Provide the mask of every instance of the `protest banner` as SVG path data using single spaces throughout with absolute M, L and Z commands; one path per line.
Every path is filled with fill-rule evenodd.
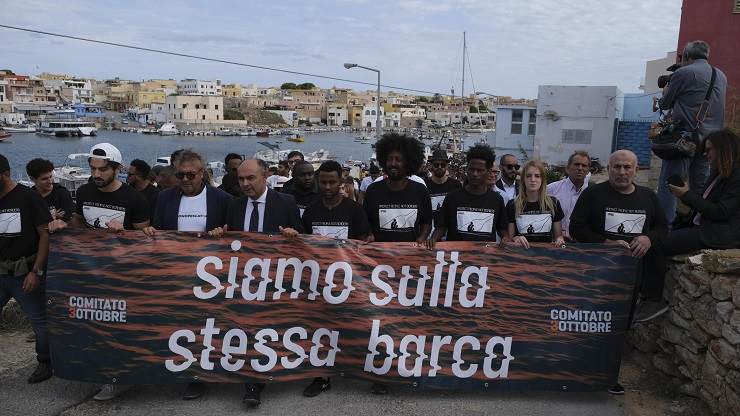
M 83 230 L 69 230 L 53 235 L 47 287 L 49 328 L 55 375 L 63 378 L 91 382 L 132 384 L 181 383 L 197 380 L 208 382 L 272 382 L 341 375 L 377 381 L 446 388 L 467 388 L 587 390 L 602 389 L 616 382 L 638 262 L 613 246 L 577 244 L 562 248 L 536 244 L 529 250 L 480 242 L 441 242 L 434 251 L 408 243 L 363 243 L 312 236 L 288 237 L 233 232 L 222 238 L 206 238 L 184 233 L 160 232 L 151 240 L 139 232 L 105 233 Z

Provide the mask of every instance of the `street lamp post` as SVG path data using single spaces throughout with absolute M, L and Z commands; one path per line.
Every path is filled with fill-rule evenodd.
M 377 74 L 377 86 L 376 109 L 376 139 L 380 138 L 381 130 L 381 126 L 380 119 L 381 121 L 380 112 L 380 71 L 377 69 L 367 67 L 352 63 L 345 63 L 344 66 L 347 70 L 355 67 L 364 69 L 378 73 Z

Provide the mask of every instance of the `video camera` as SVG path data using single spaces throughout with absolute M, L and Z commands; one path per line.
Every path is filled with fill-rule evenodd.
M 671 72 L 671 74 L 663 75 L 659 76 L 657 82 L 659 88 L 663 89 L 669 83 L 674 71 L 680 68 L 680 64 L 676 63 L 665 69 L 670 72 Z

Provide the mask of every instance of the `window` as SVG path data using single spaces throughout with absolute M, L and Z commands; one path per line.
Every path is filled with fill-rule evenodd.
M 535 135 L 536 129 L 536 110 L 531 110 L 530 109 L 529 114 L 528 135 L 533 136 Z
M 562 143 L 567 144 L 591 144 L 592 134 L 592 130 L 574 129 L 562 129 Z
M 369 110 L 365 110 L 365 115 L 370 115 L 370 111 Z
M 516 110 L 516 109 L 512 111 L 511 134 L 522 134 L 523 112 L 524 111 L 520 109 Z
M 218 105 L 215 105 L 215 110 L 218 110 Z
M 203 121 L 204 119 L 205 121 L 206 116 L 204 115 L 201 116 Z
M 182 104 L 182 109 L 186 109 L 188 104 L 186 103 L 184 104 Z
M 219 115 L 216 115 L 216 120 L 219 120 Z

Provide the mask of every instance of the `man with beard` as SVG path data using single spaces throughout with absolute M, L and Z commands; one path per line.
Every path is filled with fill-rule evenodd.
M 428 243 L 430 249 L 446 235 L 448 241 L 497 241 L 497 235 L 503 238 L 508 225 L 505 206 L 502 197 L 491 189 L 489 185 L 489 174 L 495 161 L 495 153 L 490 146 L 483 144 L 477 144 L 468 150 L 466 156 L 467 166 L 466 170 L 467 180 L 466 184 L 463 188 L 452 191 L 445 198 L 441 208 L 435 230 Z
M 517 178 L 520 168 L 516 156 L 510 154 L 506 154 L 501 157 L 499 165 L 502 175 L 495 183 L 495 188 L 494 190 L 500 194 L 504 200 L 505 205 L 519 194 L 519 188 Z
M 161 190 L 152 183 L 149 177 L 151 169 L 148 163 L 140 159 L 135 159 L 130 162 L 127 174 L 127 184 L 135 189 L 143 195 L 146 199 L 150 208 L 150 219 L 153 217 L 158 195 Z
M 186 150 L 180 154 L 175 177 L 179 180 L 179 185 L 162 191 L 159 195 L 153 221 L 153 226 L 143 227 L 143 233 L 149 237 L 154 237 L 157 230 L 170 230 L 194 232 L 202 232 L 209 231 L 222 226 L 226 223 L 226 212 L 228 205 L 232 198 L 229 194 L 208 184 L 204 177 L 204 161 L 200 155 L 190 150 Z M 183 400 L 190 400 L 198 398 L 205 392 L 205 384 L 198 382 L 190 382 L 183 393 Z
M 551 196 L 556 197 L 560 203 L 564 216 L 561 222 L 562 231 L 565 238 L 570 239 L 569 228 L 571 214 L 576 203 L 581 194 L 588 186 L 588 179 L 590 164 L 590 157 L 588 153 L 584 151 L 577 151 L 570 156 L 565 170 L 567 177 L 547 185 L 547 193 Z
M 229 153 L 225 159 L 225 165 L 226 173 L 222 179 L 222 183 L 218 188 L 228 193 L 233 196 L 240 196 L 240 192 L 238 183 L 236 170 L 243 160 L 241 156 L 235 153 Z
M 240 186 L 244 196 L 231 201 L 227 209 L 226 225 L 209 231 L 209 236 L 221 237 L 226 231 L 244 231 L 259 233 L 281 234 L 290 237 L 296 236 L 303 231 L 299 211 L 293 196 L 267 188 L 266 177 L 268 166 L 262 159 L 246 159 L 237 169 Z M 242 401 L 248 408 L 257 408 L 261 403 L 261 393 L 265 387 L 265 383 L 245 383 L 245 392 Z
M 74 211 L 74 202 L 68 190 L 61 185 L 53 182 L 53 173 L 54 167 L 53 163 L 48 160 L 37 158 L 28 162 L 26 166 L 26 171 L 29 177 L 34 183 L 33 189 L 40 194 L 47 204 L 54 220 L 62 220 L 68 222 L 71 218 Z
M 16 182 L 11 179 L 9 160 L 0 154 L 0 311 L 11 298 L 15 299 L 30 320 L 36 339 L 37 367 L 28 379 L 28 383 L 37 383 L 52 377 L 46 320 L 44 285 L 45 268 L 49 250 L 49 238 L 47 228 L 52 218 L 47 205 L 38 193 Z
M 282 192 L 293 196 L 298 206 L 301 217 L 303 216 L 304 212 L 307 207 L 320 199 L 320 194 L 316 191 L 314 183 L 314 168 L 310 163 L 299 160 L 293 168 L 293 180 L 284 186 Z
M 409 179 L 409 177 L 417 172 L 423 160 L 423 146 L 419 141 L 410 137 L 393 133 L 384 134 L 376 144 L 376 151 L 379 163 L 388 176 L 385 180 L 375 182 L 368 187 L 363 205 L 371 227 L 371 241 L 386 242 L 415 242 L 423 244 L 430 232 L 432 220 L 432 209 L 429 194 L 425 186 Z
M 425 178 L 425 182 L 431 198 L 434 220 L 434 227 L 438 227 L 439 217 L 439 213 L 446 196 L 451 192 L 460 189 L 462 186 L 460 182 L 448 176 L 448 167 L 449 159 L 446 151 L 442 149 L 436 149 L 433 153 L 429 160 L 432 175 Z
M 321 199 L 310 205 L 302 215 L 303 226 L 306 232 L 315 235 L 320 235 L 338 239 L 346 239 L 365 240 L 369 232 L 369 225 L 362 207 L 354 201 L 342 195 L 340 191 L 342 184 L 342 167 L 337 161 L 325 161 L 318 169 L 318 179 Z M 317 377 L 304 391 L 303 395 L 307 397 L 313 397 L 331 388 L 330 378 Z
M 104 229 L 110 232 L 115 232 L 123 230 L 141 230 L 149 225 L 150 212 L 147 201 L 143 195 L 130 186 L 118 180 L 118 174 L 122 165 L 122 157 L 120 151 L 110 143 L 101 143 L 92 147 L 88 159 L 92 181 L 80 187 L 76 195 L 76 211 L 72 217 L 71 226 L 78 227 L 86 226 L 97 229 Z M 93 399 L 100 401 L 110 400 L 129 389 L 132 385 L 110 384 L 104 384 Z
M 372 231 L 367 241 L 390 242 L 415 242 L 423 245 L 430 232 L 433 217 L 430 197 L 425 185 L 413 181 L 408 178 L 417 172 L 424 161 L 423 154 L 423 145 L 417 140 L 408 136 L 387 132 L 376 144 L 377 158 L 381 167 L 388 175 L 387 179 L 372 183 L 368 188 L 365 196 L 364 207 Z M 373 394 L 387 394 L 388 390 L 387 385 L 380 383 L 375 383 L 372 388 Z
M 646 301 L 642 302 L 636 314 L 640 317 L 638 321 L 651 319 L 665 312 L 668 308 L 662 298 L 663 286 L 664 261 L 659 246 L 667 231 L 667 222 L 656 195 L 651 189 L 633 184 L 637 171 L 637 157 L 633 152 L 626 150 L 619 150 L 610 155 L 608 167 L 609 181 L 587 187 L 576 203 L 570 218 L 570 236 L 578 242 L 589 243 L 607 243 L 617 246 L 616 250 L 627 250 L 634 257 L 641 259 L 635 293 L 639 290 Z M 623 388 L 618 384 L 608 390 L 613 394 L 624 394 Z M 638 298 L 634 296 L 630 320 Z

